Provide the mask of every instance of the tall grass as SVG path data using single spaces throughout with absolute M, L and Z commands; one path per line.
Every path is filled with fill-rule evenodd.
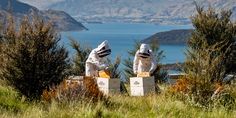
M 224 118 L 232 118 L 236 117 L 236 109 L 230 110 L 232 111 L 228 111 L 223 107 L 217 107 L 210 110 L 203 110 L 199 108 L 191 106 L 170 96 L 164 92 L 158 95 L 152 94 L 148 96 L 142 97 L 133 97 L 121 95 L 116 95 L 110 96 L 110 101 L 113 103 L 108 105 L 101 101 L 97 102 L 99 103 L 94 103 L 86 101 L 66 101 L 60 102 L 56 101 L 48 102 L 31 102 L 29 103 L 23 100 L 15 90 L 1 83 L 0 88 L 0 101 L 1 105 L 0 110 L 0 118 L 11 118 L 13 117 L 26 118 L 30 117 L 35 118 L 43 117 L 44 118 L 74 118 L 83 117 L 87 118 L 96 117 L 106 117 L 110 118 L 117 117 L 127 117 L 125 118 L 132 117 L 140 118 L 147 117 L 158 117 L 162 118 L 182 117 L 197 118 L 195 117 L 213 118 L 217 117 Z M 3 102 L 5 105 L 5 107 L 2 106 Z

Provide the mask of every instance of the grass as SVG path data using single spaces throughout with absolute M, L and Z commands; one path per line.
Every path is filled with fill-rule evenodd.
M 40 118 L 38 117 L 47 118 L 68 118 L 89 117 L 87 118 L 94 117 L 107 117 L 109 118 L 124 117 L 128 118 L 131 117 L 139 118 L 148 117 L 170 118 L 175 117 L 202 118 L 200 117 L 209 118 L 216 118 L 214 117 L 223 118 L 236 118 L 236 110 L 228 111 L 224 108 L 215 108 L 210 111 L 204 110 L 189 105 L 175 99 L 167 95 L 162 92 L 162 94 L 156 95 L 151 95 L 143 97 L 131 97 L 127 95 L 115 95 L 111 96 L 112 103 L 109 105 L 103 104 L 102 101 L 95 104 L 93 103 L 82 101 L 75 101 L 59 102 L 53 101 L 49 103 L 42 102 L 42 101 L 30 103 L 25 101 L 16 91 L 10 87 L 8 87 L 4 84 L 0 84 L 0 118 L 11 118 L 15 117 L 24 118 Z

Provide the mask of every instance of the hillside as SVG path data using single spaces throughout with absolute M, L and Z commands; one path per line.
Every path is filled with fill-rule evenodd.
M 190 22 L 189 17 L 195 13 L 195 9 L 194 0 L 58 0 L 57 2 L 54 0 L 51 2 L 43 3 L 39 1 L 33 0 L 20 0 L 37 6 L 43 9 L 52 9 L 65 11 L 71 15 L 75 18 L 80 21 L 89 22 L 144 22 L 160 24 L 189 24 Z M 236 19 L 236 0 L 196 0 L 200 5 L 207 6 L 211 5 L 213 7 L 217 9 L 233 9 L 233 19 Z
M 12 14 L 17 21 L 18 21 L 24 17 L 24 16 L 28 16 L 32 14 L 37 14 L 43 18 L 44 20 L 52 22 L 56 29 L 60 31 L 80 30 L 82 30 L 86 29 L 82 24 L 76 21 L 76 20 L 66 13 L 62 11 L 51 10 L 47 10 L 43 11 L 39 10 L 35 7 L 29 5 L 18 1 L 16 0 L 11 0 L 11 3 L 6 0 L 1 0 L 0 5 L 0 19 L 4 20 L 5 19 L 6 21 L 7 15 L 8 15 Z
M 181 45 L 186 44 L 186 42 L 190 35 L 191 35 L 192 29 L 184 29 L 182 30 L 173 30 L 164 32 L 160 32 L 153 35 L 143 40 L 142 41 L 142 42 L 147 43 L 154 42 L 152 41 L 157 42 L 161 44 L 166 44 Z

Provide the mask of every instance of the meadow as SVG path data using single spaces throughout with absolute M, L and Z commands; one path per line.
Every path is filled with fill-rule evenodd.
M 110 103 L 106 104 L 102 101 L 95 103 L 88 101 L 72 100 L 74 101 L 53 101 L 49 102 L 43 101 L 36 101 L 32 102 L 26 101 L 24 97 L 23 97 L 12 88 L 4 84 L 4 81 L 1 81 L 0 88 L 0 118 L 16 118 L 14 117 L 22 118 L 58 118 L 68 118 L 89 117 L 87 118 L 96 117 L 103 117 L 110 118 L 123 117 L 127 118 L 131 117 L 142 118 L 156 117 L 161 118 L 183 117 L 194 118 L 202 117 L 207 118 L 236 118 L 236 109 L 228 110 L 223 107 L 219 107 L 211 109 L 204 109 L 187 104 L 173 97 L 165 92 L 166 85 L 161 85 L 162 91 L 160 94 L 151 94 L 147 96 L 141 97 L 132 97 L 126 94 L 114 95 L 110 96 Z

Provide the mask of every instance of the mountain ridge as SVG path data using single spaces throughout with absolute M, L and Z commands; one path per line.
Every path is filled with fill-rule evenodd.
M 141 42 L 144 43 L 158 43 L 162 45 L 162 44 L 173 45 L 186 45 L 188 38 L 190 37 L 193 30 L 194 29 L 180 29 L 178 30 L 172 30 L 163 32 L 159 32 L 147 38 L 142 40 Z
M 78 30 L 82 30 L 86 29 L 82 24 L 78 22 L 69 15 L 63 11 L 49 10 L 39 10 L 35 7 L 29 5 L 25 3 L 23 3 L 17 0 L 11 0 L 11 2 L 8 0 L 1 0 L 0 5 L 0 18 L 6 21 L 7 15 L 8 17 L 11 13 L 18 23 L 23 17 L 27 16 L 31 16 L 34 14 L 36 14 L 43 18 L 46 22 L 52 22 L 53 26 L 55 26 L 55 30 L 56 29 L 60 31 L 65 31 Z
M 63 0 L 52 4 L 47 7 L 49 9 L 53 9 L 65 11 L 74 17 L 79 21 L 88 22 L 141 22 L 161 24 L 190 24 L 190 17 L 195 14 L 195 5 L 194 0 L 127 0 L 71 0 Z M 208 7 L 210 4 L 213 8 L 220 9 L 233 9 L 233 14 L 232 19 L 236 19 L 236 0 L 198 0 L 197 3 L 203 6 Z

